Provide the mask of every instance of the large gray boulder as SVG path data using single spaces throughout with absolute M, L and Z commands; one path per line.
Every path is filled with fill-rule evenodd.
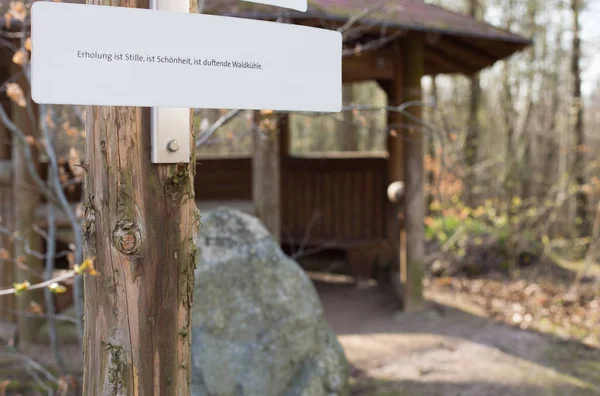
M 192 396 L 330 396 L 347 394 L 348 367 L 343 350 L 326 322 L 319 298 L 310 280 L 299 266 L 284 254 L 261 223 L 255 218 L 239 211 L 221 208 L 203 214 L 199 235 L 193 309 L 192 340 Z

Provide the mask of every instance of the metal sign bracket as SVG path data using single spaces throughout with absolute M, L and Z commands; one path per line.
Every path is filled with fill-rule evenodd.
M 189 163 L 191 151 L 190 134 L 190 109 L 186 108 L 174 108 L 152 107 L 151 112 L 150 126 L 151 132 L 151 163 L 158 164 Z M 189 13 L 189 0 L 150 0 L 150 9 L 157 10 L 185 13 Z

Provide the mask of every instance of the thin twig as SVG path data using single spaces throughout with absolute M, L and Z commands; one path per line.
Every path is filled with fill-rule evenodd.
M 56 363 L 63 374 L 65 371 L 65 366 L 59 346 L 59 340 L 56 327 L 56 323 L 54 318 L 55 310 L 54 297 L 52 291 L 47 288 L 44 291 L 44 297 L 46 305 L 46 310 L 49 316 L 48 321 L 49 337 L 51 347 Z M 51 279 L 54 271 L 54 257 L 56 249 L 56 215 L 54 206 L 49 204 L 47 214 L 48 230 L 46 236 L 47 246 L 46 250 L 45 275 L 46 280 Z M 52 166 L 48 172 L 48 180 L 58 179 L 58 175 L 56 172 L 56 168 Z M 54 135 L 49 132 L 46 127 L 45 133 L 49 148 L 54 141 Z M 47 107 L 43 104 L 41 114 L 44 121 L 47 114 Z
M 21 360 L 41 373 L 50 381 L 57 383 L 58 379 L 42 366 L 30 357 L 22 353 L 16 352 L 6 353 L 0 352 L 0 357 L 7 358 L 15 358 Z
M 0 106 L 0 119 L 4 125 L 21 143 L 23 148 L 23 152 L 26 158 L 27 169 L 32 179 L 47 199 L 52 202 L 57 203 L 57 199 L 52 191 L 41 178 L 34 166 L 34 161 L 32 152 L 24 133 L 10 120 L 3 106 Z
M 81 225 L 77 220 L 75 213 L 67 199 L 59 179 L 58 163 L 55 152 L 50 143 L 52 141 L 49 129 L 45 119 L 47 112 L 47 105 L 40 105 L 41 116 L 41 127 L 44 137 L 44 143 L 51 167 L 55 175 L 52 179 L 54 187 L 60 206 L 66 214 L 74 234 L 75 240 L 75 260 L 80 264 L 83 260 L 83 242 L 82 235 L 80 231 Z M 83 317 L 83 281 L 80 276 L 76 276 L 74 283 L 74 299 L 76 312 L 79 319 Z M 77 327 L 80 345 L 83 343 L 83 324 L 80 319 Z
M 75 271 L 69 271 L 59 276 L 54 278 L 40 283 L 29 286 L 26 290 L 32 290 L 45 288 L 53 284 L 75 277 L 76 275 Z M 9 288 L 11 289 L 0 290 L 0 296 L 7 295 L 15 294 L 15 292 L 18 292 L 16 288 Z
M 206 131 L 202 132 L 196 140 L 196 149 L 200 148 L 206 141 L 210 139 L 212 135 L 218 131 L 218 129 L 224 126 L 237 116 L 241 110 L 235 109 L 230 111 L 218 120 L 210 127 Z
M 76 325 L 76 318 L 71 316 L 59 314 L 53 314 L 53 315 L 42 313 L 33 313 L 7 309 L 0 309 L 0 312 L 3 312 L 18 316 L 29 318 L 46 318 L 44 319 L 52 318 L 58 321 L 62 321 L 71 323 Z

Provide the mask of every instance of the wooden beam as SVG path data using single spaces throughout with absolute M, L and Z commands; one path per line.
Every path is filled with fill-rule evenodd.
M 469 40 L 470 42 L 463 39 L 459 39 L 454 36 L 446 35 L 442 39 L 441 45 L 445 46 L 451 44 L 452 48 L 461 47 L 468 49 L 472 53 L 478 54 L 478 57 L 485 59 L 488 63 L 493 64 L 501 58 L 491 53 L 487 49 L 471 44 L 475 40 Z
M 472 74 L 477 71 L 477 67 L 473 66 L 460 57 L 452 55 L 445 51 L 438 45 L 425 45 L 426 52 L 425 57 L 435 62 L 450 68 L 450 70 L 467 74 Z
M 281 171 L 280 144 L 279 140 L 280 134 L 277 124 L 277 120 L 274 113 L 262 115 L 256 110 L 253 132 L 253 160 L 252 164 L 253 172 L 252 176 L 253 184 L 253 200 L 255 208 L 255 214 L 279 243 L 281 236 L 281 204 L 280 200 L 281 190 Z
M 394 287 L 395 294 L 401 307 L 403 303 L 403 295 L 401 281 L 405 279 L 406 257 L 406 248 L 402 206 L 388 200 L 386 204 L 387 232 L 387 239 L 393 253 L 392 257 L 395 264 L 392 269 L 391 282 Z M 402 126 L 404 119 L 399 112 L 388 111 L 388 131 L 386 140 L 388 153 L 387 187 L 396 182 L 404 181 L 404 140 L 402 136 Z M 388 95 L 388 106 L 400 106 L 404 101 L 404 93 L 403 89 L 404 79 L 403 49 L 399 41 L 393 45 L 393 79 L 389 81 L 378 80 L 379 84 Z
M 442 71 L 451 70 L 469 75 L 474 74 L 477 70 L 464 62 L 453 57 L 449 57 L 444 55 L 440 53 L 436 46 L 425 45 L 427 51 L 425 57 L 427 59 L 425 60 L 440 66 Z
M 355 82 L 367 80 L 392 80 L 394 77 L 394 53 L 389 49 L 386 50 L 370 51 L 360 54 L 343 58 L 342 65 L 342 76 L 344 82 Z
M 423 185 L 424 179 L 424 152 L 423 131 L 420 125 L 411 118 L 421 120 L 423 115 L 422 106 L 409 106 L 408 111 L 412 117 L 405 117 L 404 122 L 407 126 L 404 130 L 403 135 L 405 139 L 404 154 L 405 204 L 406 251 L 406 264 L 405 309 L 411 311 L 418 311 L 424 308 L 423 286 L 424 264 L 424 228 L 425 202 Z M 425 52 L 424 37 L 420 34 L 415 34 L 403 41 L 404 56 L 403 70 L 404 76 L 403 95 L 404 101 L 422 101 L 422 93 L 421 80 L 424 75 Z
M 474 71 L 494 63 L 496 59 L 490 59 L 489 55 L 472 49 L 471 47 L 460 45 L 453 41 L 451 41 L 444 37 L 443 36 L 437 44 L 429 44 L 426 46 L 428 51 L 434 51 L 439 55 L 450 60 L 453 63 L 460 65 L 465 69 Z

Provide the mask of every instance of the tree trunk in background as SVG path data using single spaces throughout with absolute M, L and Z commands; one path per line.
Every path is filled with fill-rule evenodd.
M 12 134 L 0 122 L 0 226 L 4 227 L 11 231 L 15 231 L 14 216 L 13 175 L 13 170 L 11 158 L 12 144 Z M 16 317 L 11 311 L 16 311 L 16 300 L 14 295 L 0 296 L 0 319 L 8 321 L 12 323 L 16 321 Z M 13 263 L 9 260 L 4 260 L 0 256 L 0 287 L 5 288 L 11 288 L 14 281 L 14 268 Z M 0 50 L 0 58 L 4 61 L 0 66 L 1 77 L 2 81 L 7 81 L 11 74 L 11 51 L 7 48 L 3 46 Z M 0 249 L 6 249 L 2 252 L 12 259 L 14 251 L 13 244 L 9 236 L 0 233 Z M 7 96 L 4 96 L 0 102 L 7 114 L 11 114 L 11 103 Z
M 479 113 L 481 96 L 480 77 L 479 73 L 476 73 L 470 77 L 470 89 L 469 112 L 467 133 L 465 145 L 465 164 L 466 168 L 465 191 L 464 189 L 466 205 L 473 207 L 477 205 L 476 190 L 478 183 L 475 168 L 478 159 L 479 131 L 480 127 L 479 122 Z M 480 0 L 469 0 L 469 13 L 472 18 L 478 19 L 480 11 L 478 4 Z
M 427 138 L 428 153 L 431 163 L 428 172 L 428 180 L 429 190 L 427 200 L 427 205 L 426 212 L 431 214 L 431 205 L 435 198 L 435 167 L 434 165 L 436 157 L 435 146 L 435 137 L 433 131 L 428 131 Z M 433 75 L 431 78 L 431 95 L 434 105 L 434 106 L 430 108 L 430 117 L 429 122 L 433 125 L 435 125 L 435 115 L 438 104 L 438 97 L 437 76 Z
M 531 166 L 531 161 L 532 145 L 535 140 L 535 133 L 530 124 L 531 118 L 534 111 L 534 81 L 538 72 L 535 68 L 536 49 L 533 45 L 528 51 L 528 62 L 529 68 L 527 72 L 527 91 L 521 117 L 522 123 L 517 125 L 519 147 L 518 147 L 519 153 L 522 153 L 522 158 L 519 158 L 518 167 L 518 171 L 520 186 L 520 192 L 521 196 L 524 200 L 530 198 L 534 189 L 535 178 L 533 176 L 533 170 Z M 536 37 L 538 27 L 536 23 L 537 10 L 537 1 L 531 1 L 527 3 L 527 27 L 530 37 Z
M 424 242 L 424 219 L 425 215 L 424 178 L 424 169 L 423 134 L 422 127 L 413 120 L 406 118 L 404 122 L 408 126 L 402 135 L 406 140 L 404 148 L 404 167 L 406 186 L 405 216 L 407 269 L 406 300 L 406 310 L 411 311 L 423 310 L 425 301 L 423 294 L 424 259 L 425 255 Z M 419 34 L 414 34 L 404 40 L 404 101 L 422 101 L 422 95 L 421 80 L 424 75 L 424 37 Z M 408 112 L 418 120 L 422 119 L 422 105 L 416 105 L 408 108 Z
M 353 111 L 343 111 L 342 114 L 343 120 L 338 125 L 338 144 L 341 144 L 341 151 L 358 151 L 358 134 L 357 128 L 354 127 L 353 115 Z M 348 83 L 343 85 L 342 95 L 343 105 L 346 106 L 351 104 L 353 100 L 353 88 L 352 84 Z
M 278 242 L 281 238 L 280 165 L 280 154 L 279 129 L 275 113 L 262 115 L 256 110 L 253 132 L 253 158 L 252 163 L 253 199 L 255 214 L 261 221 Z
M 85 275 L 84 395 L 162 395 L 185 396 L 190 394 L 191 370 L 191 309 L 193 297 L 196 238 L 200 217 L 195 204 L 194 180 L 196 165 L 194 149 L 189 164 L 154 165 L 150 160 L 150 113 L 148 108 L 127 107 L 88 106 L 86 110 L 87 171 L 85 187 L 85 219 L 83 230 L 87 258 L 94 258 L 98 276 Z M 148 8 L 149 0 L 87 0 L 92 4 Z M 196 12 L 196 0 L 190 0 L 190 11 Z M 190 145 L 194 148 L 194 133 L 190 132 Z
M 33 158 L 29 159 L 26 155 L 23 143 L 14 138 L 13 151 L 13 193 L 15 216 L 15 228 L 20 238 L 15 243 L 15 259 L 18 263 L 15 268 L 15 282 L 21 282 L 28 281 L 33 284 L 43 280 L 44 266 L 43 261 L 27 253 L 26 242 L 30 251 L 43 252 L 43 239 L 33 228 L 37 221 L 36 214 L 41 202 L 41 195 L 27 169 L 27 161 L 33 161 L 33 166 L 39 174 L 40 169 L 39 154 L 34 143 L 29 145 Z M 37 106 L 31 101 L 31 107 L 25 108 L 13 103 L 13 120 L 16 125 L 27 136 L 37 140 L 39 138 L 38 115 Z M 30 344 L 35 343 L 43 320 L 19 315 L 18 320 L 19 342 L 23 344 Z M 29 311 L 33 303 L 43 305 L 44 298 L 42 289 L 25 292 L 16 297 L 18 311 L 23 312 Z M 30 93 L 30 88 L 25 77 L 20 77 L 17 82 L 22 88 L 24 93 L 29 97 Z M 21 72 L 20 67 L 13 74 Z
M 516 166 L 514 133 L 515 126 L 514 121 L 516 118 L 514 107 L 514 101 L 509 78 L 510 74 L 509 60 L 504 60 L 502 72 L 502 101 L 504 125 L 506 133 L 505 164 L 504 189 L 509 203 L 516 194 L 517 187 L 516 174 Z M 506 19 L 503 26 L 508 30 L 512 29 L 513 18 L 512 11 L 515 5 L 515 0 L 509 0 L 506 10 Z
M 11 231 L 15 230 L 13 206 L 14 204 L 13 187 L 13 170 L 11 160 L 11 146 L 12 136 L 0 122 L 0 226 L 4 227 Z M 12 312 L 16 309 L 14 294 L 0 297 L 0 319 L 5 320 L 10 322 L 14 322 L 16 317 Z M 10 260 L 3 260 L 0 255 L 0 287 L 5 288 L 11 288 L 14 280 L 14 266 Z M 13 256 L 13 245 L 9 236 L 0 233 L 0 249 L 5 249 L 4 251 L 12 260 Z M 4 106 L 7 113 L 10 114 L 10 103 L 0 103 Z
M 550 108 L 546 130 L 548 135 L 547 152 L 544 159 L 544 192 L 549 190 L 558 182 L 559 190 L 557 196 L 559 198 L 566 193 L 566 183 L 563 181 L 565 176 L 567 159 L 568 152 L 562 151 L 566 147 L 564 144 L 564 131 L 557 129 L 560 104 L 560 74 L 558 68 L 550 72 L 550 85 L 551 89 L 550 98 Z M 554 49 L 555 53 L 551 60 L 552 63 L 558 65 L 563 57 L 563 52 L 560 47 Z M 556 33 L 554 42 L 559 42 L 565 30 L 562 26 Z M 555 232 L 558 225 L 557 223 L 551 230 Z
M 590 220 L 588 212 L 588 198 L 586 192 L 582 190 L 586 182 L 585 172 L 586 160 L 586 145 L 583 121 L 584 105 L 581 92 L 581 72 L 580 68 L 581 48 L 581 41 L 580 37 L 581 31 L 579 18 L 583 0 L 571 0 L 571 4 L 573 17 L 573 42 L 571 67 L 573 82 L 573 105 L 575 108 L 575 123 L 574 128 L 576 148 L 574 162 L 574 171 L 577 185 L 579 189 L 576 195 L 576 229 L 578 237 L 584 237 L 590 235 Z

